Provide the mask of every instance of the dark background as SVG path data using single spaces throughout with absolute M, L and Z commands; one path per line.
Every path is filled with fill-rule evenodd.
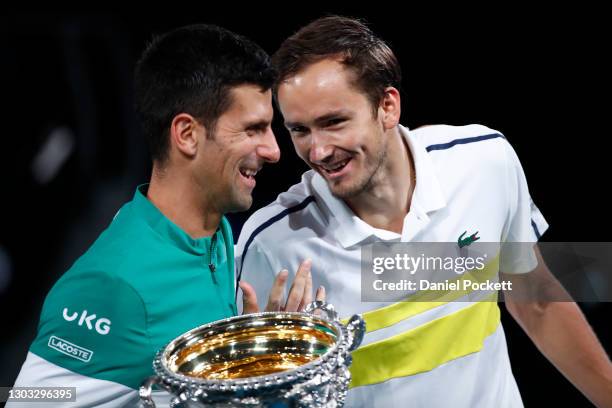
M 310 20 L 330 12 L 362 17 L 394 48 L 403 68 L 402 123 L 410 127 L 440 123 L 459 125 L 479 122 L 504 133 L 516 149 L 525 170 L 533 199 L 551 226 L 542 239 L 549 241 L 609 241 L 608 191 L 610 171 L 606 131 L 602 124 L 606 105 L 597 101 L 604 90 L 600 25 L 592 23 L 576 31 L 574 23 L 587 20 L 579 13 L 553 19 L 551 15 L 507 10 L 485 16 L 443 17 L 436 11 L 428 13 L 329 8 L 306 10 L 304 5 L 292 2 L 270 16 L 264 3 L 257 9 L 213 13 L 189 9 L 182 13 L 150 15 L 80 14 L 17 14 L 0 17 L 0 87 L 2 98 L 2 125 L 0 141 L 0 309 L 3 313 L 0 346 L 0 386 L 12 385 L 32 341 L 44 296 L 59 276 L 85 251 L 110 221 L 120 205 L 132 197 L 136 185 L 148 181 L 150 162 L 132 107 L 132 73 L 135 61 L 151 36 L 185 24 L 204 22 L 218 24 L 251 38 L 272 54 L 282 40 Z M 542 401 L 569 406 L 589 406 L 588 402 L 546 361 L 502 308 L 513 368 L 527 408 Z M 252 211 L 230 216 L 236 235 L 249 213 L 275 199 L 276 195 L 298 181 L 304 167 L 293 151 L 289 137 L 277 121 L 274 128 L 283 154 L 279 164 L 265 167 L 258 179 Z M 584 303 L 580 304 L 608 353 L 612 348 L 610 322 L 611 303 Z M 37 157 L 47 142 L 60 139 L 68 142 L 66 157 L 42 173 L 36 170 Z

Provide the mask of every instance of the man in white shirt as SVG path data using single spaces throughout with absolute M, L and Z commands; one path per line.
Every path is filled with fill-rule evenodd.
M 505 338 L 496 302 L 362 302 L 361 271 L 362 247 L 373 242 L 460 242 L 467 237 L 484 242 L 535 243 L 549 226 L 531 199 L 524 174 L 515 152 L 501 133 L 483 126 L 430 126 L 411 131 L 399 124 L 401 71 L 392 50 L 359 21 L 335 16 L 315 20 L 285 41 L 272 59 L 280 75 L 274 93 L 298 155 L 313 169 L 304 174 L 301 182 L 280 195 L 275 202 L 256 212 L 244 225 L 237 248 L 237 276 L 250 282 L 258 293 L 269 290 L 276 271 L 285 268 L 294 271 L 303 259 L 311 258 L 313 284 L 326 286 L 329 301 L 344 315 L 363 313 L 368 331 L 361 347 L 353 353 L 352 381 L 346 405 L 368 407 L 521 407 L 522 401 L 510 367 Z M 518 302 L 508 295 L 506 302 L 507 309 L 551 362 L 597 406 L 612 405 L 612 370 L 609 359 L 574 302 Z M 547 283 L 563 296 L 563 289 L 550 273 L 536 248 L 521 258 L 519 264 L 495 258 L 486 268 L 519 286 L 534 280 Z

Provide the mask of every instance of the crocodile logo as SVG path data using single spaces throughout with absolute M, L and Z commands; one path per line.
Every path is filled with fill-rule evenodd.
M 470 245 L 474 242 L 480 239 L 481 238 L 477 236 L 478 232 L 478 231 L 469 236 L 464 238 L 465 234 L 466 235 L 467 231 L 463 231 L 465 232 L 458 238 L 458 244 L 459 248 L 462 248 Z

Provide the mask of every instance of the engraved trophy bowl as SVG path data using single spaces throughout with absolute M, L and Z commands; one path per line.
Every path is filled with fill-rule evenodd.
M 360 315 L 353 315 L 345 325 L 339 319 L 332 305 L 316 300 L 305 307 L 304 312 L 265 312 L 232 317 L 207 324 L 191 330 L 176 338 L 158 352 L 152 364 L 156 375 L 146 379 L 140 388 L 139 394 L 144 407 L 155 407 L 152 397 L 152 387 L 156 385 L 172 394 L 171 407 L 208 407 L 239 408 L 272 407 L 276 408 L 303 407 L 321 407 L 330 408 L 343 406 L 350 379 L 351 352 L 359 346 L 365 333 L 365 324 Z

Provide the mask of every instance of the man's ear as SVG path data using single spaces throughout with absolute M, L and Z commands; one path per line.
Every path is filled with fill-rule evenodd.
M 385 90 L 379 106 L 379 114 L 382 114 L 382 123 L 385 130 L 388 130 L 394 128 L 399 124 L 401 113 L 401 100 L 399 91 L 394 87 L 387 87 Z
M 202 127 L 194 117 L 186 113 L 180 113 L 173 118 L 170 128 L 170 136 L 171 144 L 181 153 L 189 157 L 192 157 L 196 155 L 198 144 L 198 135 L 202 128 Z

